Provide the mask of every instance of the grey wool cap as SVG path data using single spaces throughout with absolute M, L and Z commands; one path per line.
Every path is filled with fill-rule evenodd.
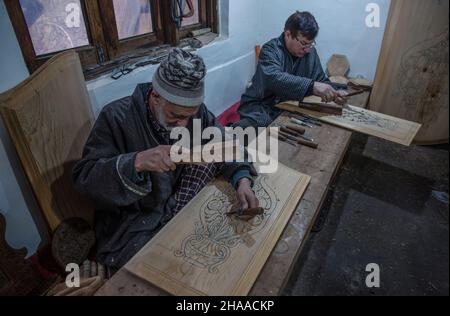
M 163 60 L 153 77 L 153 87 L 159 95 L 173 104 L 185 107 L 196 107 L 201 105 L 204 101 L 204 79 L 206 75 L 206 67 L 202 58 L 198 56 L 178 48 L 174 48 L 169 54 L 167 58 Z

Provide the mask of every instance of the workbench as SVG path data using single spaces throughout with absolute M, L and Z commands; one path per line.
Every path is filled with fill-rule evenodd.
M 338 171 L 347 150 L 351 136 L 351 132 L 324 123 L 322 127 L 307 128 L 307 133 L 320 144 L 317 150 L 303 146 L 295 147 L 286 143 L 280 142 L 280 163 L 313 177 L 310 184 L 295 212 L 260 274 L 250 294 L 256 296 L 281 295 L 302 249 L 306 242 L 311 229 L 320 210 L 327 193 L 329 187 Z M 95 294 L 99 296 L 116 296 L 120 295 L 131 296 L 166 295 L 163 291 L 133 275 L 124 269 L 121 269 Z M 273 124 L 285 124 L 289 119 L 289 113 L 283 113 Z

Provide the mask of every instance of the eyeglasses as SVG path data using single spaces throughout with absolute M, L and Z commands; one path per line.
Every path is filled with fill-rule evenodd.
M 314 39 L 313 42 L 309 43 L 305 43 L 305 42 L 297 38 L 295 38 L 297 42 L 299 42 L 302 46 L 303 47 L 308 49 L 313 48 L 316 46 L 316 43 Z

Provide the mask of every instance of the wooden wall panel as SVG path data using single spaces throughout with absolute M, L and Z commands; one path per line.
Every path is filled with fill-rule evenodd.
M 51 59 L 31 76 L 18 86 L 0 95 L 0 111 L 39 204 L 52 232 L 64 218 L 78 216 L 92 222 L 93 211 L 91 207 L 73 188 L 71 177 L 71 170 L 76 161 L 80 159 L 84 145 L 92 126 L 94 119 L 87 90 L 78 56 L 75 52 L 66 52 Z
M 246 222 L 225 214 L 237 206 L 235 189 L 223 181 L 217 180 L 205 188 L 126 265 L 127 270 L 174 295 L 247 295 L 254 283 L 291 216 L 295 210 L 311 178 L 280 164 L 278 173 L 260 176 L 257 180 L 254 189 L 260 201 L 260 206 L 265 209 L 265 214 Z
M 415 139 L 416 143 L 428 144 L 448 142 L 449 130 L 449 1 L 435 0 L 393 0 L 387 25 L 375 81 L 369 107 L 372 110 L 423 124 L 422 128 Z

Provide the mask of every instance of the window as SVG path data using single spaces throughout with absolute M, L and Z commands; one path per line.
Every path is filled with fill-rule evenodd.
M 183 12 L 188 14 L 186 15 L 190 15 L 183 20 L 182 25 L 183 27 L 197 24 L 200 22 L 199 17 L 198 11 L 199 9 L 199 1 L 197 0 L 192 3 L 193 6 L 189 12 Z
M 113 5 L 119 40 L 141 35 L 152 33 L 153 31 L 150 2 L 146 0 L 133 1 L 113 0 Z
M 217 29 L 217 0 L 4 0 L 28 67 L 31 73 L 55 54 L 68 49 L 76 49 L 79 54 L 84 69 L 102 68 L 106 71 L 108 65 L 137 52 L 141 52 L 163 44 L 176 45 L 192 31 L 204 28 L 211 28 L 214 33 Z
M 55 1 L 47 1 L 43 2 L 26 0 L 20 0 L 20 5 L 23 11 L 25 20 L 32 42 L 34 48 L 37 55 L 43 55 L 72 48 L 85 46 L 89 44 L 83 13 L 79 10 L 77 15 L 72 17 L 66 14 L 66 9 L 77 8 L 81 8 L 80 0 L 76 1 L 69 0 Z

